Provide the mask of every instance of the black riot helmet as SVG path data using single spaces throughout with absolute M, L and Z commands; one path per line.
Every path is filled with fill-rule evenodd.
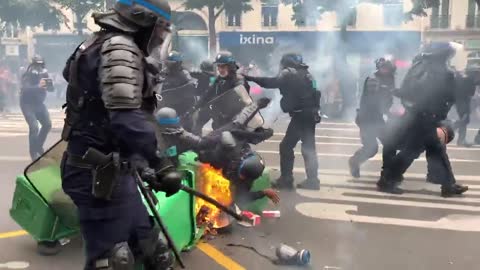
M 44 58 L 39 55 L 35 55 L 32 59 L 31 64 L 34 66 L 38 66 L 45 67 L 45 63 Z
M 44 58 L 39 55 L 35 55 L 32 59 L 30 64 L 27 68 L 26 72 L 36 71 L 38 72 L 44 69 L 45 69 L 45 63 Z
M 375 64 L 377 71 L 385 70 L 386 72 L 390 74 L 394 74 L 396 71 L 396 66 L 392 61 L 382 57 L 376 60 L 375 59 Z
M 214 66 L 213 62 L 209 60 L 205 60 L 201 62 L 200 66 L 200 70 L 205 73 L 212 74 L 214 74 L 215 73 Z
M 223 52 L 218 53 L 215 61 L 215 64 L 222 65 L 229 65 L 236 66 L 236 61 L 231 52 L 227 51 L 223 51 Z
M 155 49 L 160 47 L 169 31 L 171 16 L 171 9 L 167 0 L 117 0 L 112 12 L 95 14 L 93 16 L 96 23 L 103 28 L 117 30 L 127 33 L 134 34 L 139 44 L 148 55 Z
M 183 55 L 176 51 L 173 51 L 169 53 L 169 54 L 166 61 L 165 61 L 167 69 L 171 71 L 174 70 L 179 70 L 182 68 L 183 60 Z
M 218 66 L 227 66 L 228 68 L 228 72 L 229 72 L 228 76 L 233 76 L 237 71 L 239 67 L 238 66 L 234 57 L 232 53 L 227 51 L 223 51 L 223 52 L 218 53 L 214 63 Z M 218 74 L 223 77 L 225 77 L 221 74 Z
M 308 68 L 308 66 L 303 62 L 303 58 L 301 54 L 295 53 L 287 53 L 283 55 L 280 62 L 281 68 Z
M 448 42 L 433 42 L 429 44 L 428 44 L 423 48 L 422 53 L 423 58 L 426 59 L 437 62 L 446 62 L 448 61 L 455 55 L 456 51 L 452 44 Z
M 239 168 L 238 174 L 241 179 L 243 179 L 254 180 L 258 178 L 262 175 L 265 168 L 265 164 L 262 158 L 257 154 L 250 154 L 244 158 Z

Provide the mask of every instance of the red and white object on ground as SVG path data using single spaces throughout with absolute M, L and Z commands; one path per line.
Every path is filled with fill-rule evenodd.
M 241 215 L 245 217 L 250 221 L 249 223 L 245 222 L 239 222 L 237 223 L 241 225 L 247 227 L 257 226 L 261 224 L 261 218 L 260 216 L 248 211 L 243 211 L 242 210 Z
M 281 212 L 278 210 L 266 210 L 262 212 L 262 217 L 267 218 L 280 218 L 281 216 Z

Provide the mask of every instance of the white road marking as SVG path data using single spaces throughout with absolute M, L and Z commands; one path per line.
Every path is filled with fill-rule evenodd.
M 361 203 L 368 203 L 382 205 L 387 205 L 411 207 L 417 207 L 437 209 L 458 210 L 460 211 L 477 212 L 477 215 L 480 214 L 480 206 L 476 206 L 452 204 L 449 200 L 439 197 L 430 196 L 430 200 L 437 198 L 438 202 L 426 202 L 402 200 L 392 200 L 391 198 L 396 196 L 400 198 L 404 195 L 395 195 L 377 192 L 374 194 L 381 198 L 361 197 L 363 191 L 353 192 L 335 188 L 328 188 L 317 191 L 302 190 L 298 189 L 297 193 L 302 196 L 313 199 L 331 200 L 340 202 Z M 356 196 L 352 196 L 353 194 L 346 195 L 343 193 L 356 193 Z M 369 195 L 368 193 L 363 195 Z
M 331 157 L 350 158 L 351 154 L 330 153 L 318 153 L 317 156 L 322 157 Z M 461 159 L 451 158 L 450 159 L 451 162 L 466 163 L 480 163 L 480 160 Z M 273 154 L 278 155 L 279 153 L 278 151 L 268 150 L 256 150 L 258 153 L 263 154 Z M 378 154 L 368 160 L 371 161 L 381 161 L 382 159 L 382 155 Z M 426 158 L 425 157 L 421 157 L 417 159 L 415 160 L 417 161 L 426 162 Z M 302 156 L 301 152 L 296 151 L 293 153 L 297 156 Z
M 363 144 L 357 143 L 352 143 L 332 142 L 318 142 L 317 140 L 316 145 L 325 145 L 344 146 L 350 146 L 361 147 L 362 145 Z M 480 147 L 469 147 L 471 148 L 462 147 L 448 146 L 448 150 L 452 150 L 471 151 L 480 151 Z M 278 144 L 282 141 L 280 140 L 266 140 L 265 143 L 273 143 Z M 379 144 L 379 152 L 383 148 L 381 144 Z M 324 136 L 327 138 L 338 138 L 336 137 Z
M 329 177 L 332 174 L 341 176 L 345 177 L 350 180 L 354 178 L 350 176 L 350 172 L 348 170 L 326 169 L 321 168 L 318 173 L 325 175 L 325 177 Z M 476 181 L 480 182 L 480 176 L 476 175 L 459 175 L 455 174 L 456 180 L 461 181 Z M 417 173 L 405 173 L 404 176 L 406 180 L 405 183 L 410 178 L 414 178 L 425 179 L 426 175 L 424 172 L 423 174 Z M 368 176 L 369 177 L 380 177 L 380 171 L 366 171 L 362 170 L 361 173 L 362 177 Z M 305 173 L 305 168 L 301 167 L 294 167 L 293 172 L 296 173 Z M 281 167 L 275 166 L 268 166 L 267 168 L 274 171 L 279 171 Z
M 406 192 L 402 195 L 395 195 L 383 193 L 376 191 L 361 189 L 366 187 L 375 189 L 375 182 L 361 179 L 354 183 L 348 180 L 353 178 L 343 174 L 348 171 L 336 170 L 322 170 L 326 173 L 341 173 L 341 175 L 320 174 L 321 183 L 329 186 L 317 191 L 303 190 L 297 189 L 298 194 L 307 198 L 319 200 L 318 202 L 301 203 L 296 206 L 297 211 L 304 215 L 314 218 L 340 221 L 413 227 L 432 229 L 442 229 L 446 230 L 480 232 L 478 224 L 480 220 L 480 206 L 470 205 L 464 205 L 470 203 L 480 203 L 480 198 L 473 198 L 468 195 L 479 195 L 480 191 L 468 191 L 464 197 L 450 198 L 443 198 L 439 196 L 440 186 L 416 181 L 415 182 L 406 180 L 402 185 Z M 408 208 L 419 208 L 442 209 L 443 216 L 435 221 L 418 220 L 392 217 L 370 216 L 358 212 L 358 206 L 363 203 L 387 206 L 400 206 Z M 436 191 L 436 195 L 428 195 L 408 192 L 415 192 L 420 190 Z M 459 215 L 456 211 L 469 212 L 473 213 Z M 295 171 L 303 172 L 304 168 L 295 168 Z M 328 200 L 333 202 L 328 204 L 322 200 Z M 363 172 L 363 176 L 372 174 Z M 476 180 L 480 182 L 480 177 L 476 176 Z
M 480 228 L 478 225 L 480 221 L 480 217 L 478 214 L 474 215 L 447 215 L 435 221 L 430 221 L 406 219 L 383 217 L 359 215 L 358 212 L 358 208 L 356 205 L 352 205 L 325 203 L 320 203 L 302 203 L 297 205 L 296 208 L 302 214 L 313 218 L 362 223 L 389 225 L 423 228 L 428 229 L 439 229 L 455 231 L 476 232 L 480 232 Z
M 15 261 L 14 262 L 0 263 L 0 268 L 9 269 L 27 269 L 30 265 L 31 264 L 27 262 Z

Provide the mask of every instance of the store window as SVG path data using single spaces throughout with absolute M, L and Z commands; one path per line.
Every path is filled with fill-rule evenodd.
M 357 16 L 357 11 L 355 7 L 350 7 L 352 8 L 348 8 L 345 12 L 337 12 L 337 25 L 339 26 L 341 26 L 345 23 L 347 26 L 354 27 L 356 26 Z
M 435 28 L 446 29 L 450 27 L 450 0 L 442 0 L 440 1 L 440 5 L 441 6 L 432 8 L 431 24 L 431 28 Z
M 478 10 L 478 5 L 477 5 L 475 0 L 467 0 L 469 1 L 468 6 L 468 12 L 466 20 L 466 28 L 480 28 L 480 18 Z
M 228 12 L 226 13 L 227 17 L 227 25 L 230 27 L 240 27 L 241 25 L 241 11 L 237 12 Z
M 278 2 L 277 4 L 273 3 L 269 3 L 267 4 L 263 4 L 262 6 L 262 10 L 263 26 L 266 27 L 276 27 L 278 24 Z M 275 1 L 270 1 L 273 2 Z
M 397 27 L 402 25 L 403 19 L 404 17 L 403 0 L 391 0 L 389 1 L 385 1 L 384 6 L 383 4 L 384 14 L 384 25 L 387 27 Z

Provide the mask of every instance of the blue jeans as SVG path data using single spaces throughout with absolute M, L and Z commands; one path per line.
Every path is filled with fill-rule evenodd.
M 36 104 L 31 104 L 23 102 L 20 102 L 20 106 L 25 119 L 29 127 L 29 153 L 33 161 L 44 153 L 43 147 L 46 140 L 47 136 L 50 131 L 52 126 L 50 118 L 49 113 L 44 103 Z M 41 128 L 38 127 L 40 122 Z

